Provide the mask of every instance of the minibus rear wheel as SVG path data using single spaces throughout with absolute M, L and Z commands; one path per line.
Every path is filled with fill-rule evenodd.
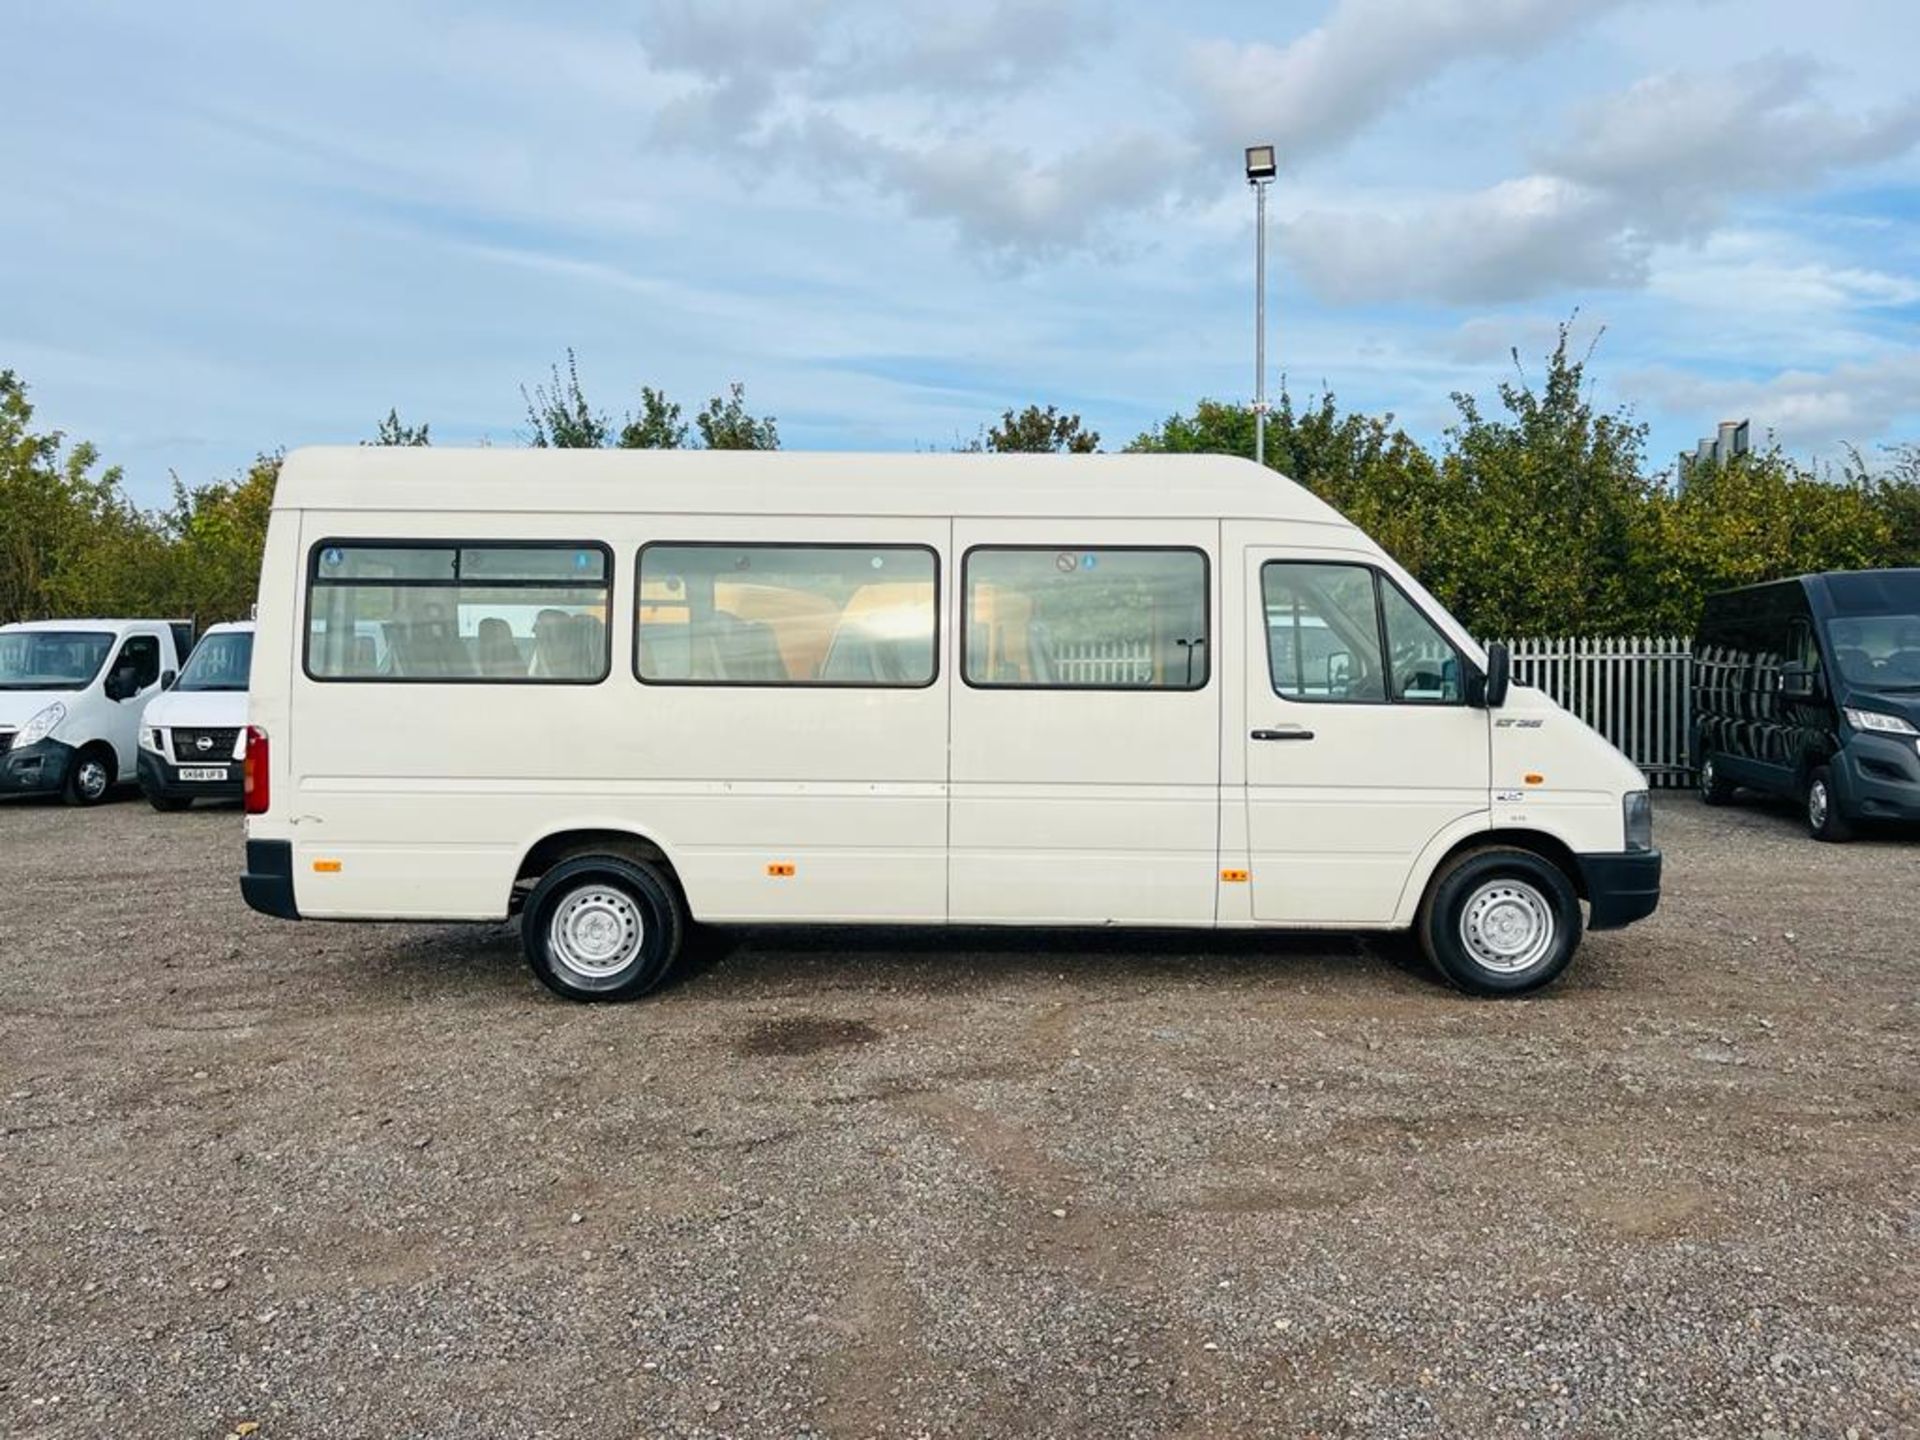
M 636 998 L 656 988 L 667 976 L 680 953 L 688 924 L 676 887 L 653 864 L 608 855 L 586 855 L 564 860 L 540 878 L 520 915 L 523 949 L 538 979 L 562 997 L 583 1001 L 618 1001 Z
M 1427 958 L 1458 988 L 1477 995 L 1510 996 L 1537 990 L 1554 980 L 1569 964 L 1583 932 L 1579 898 L 1568 876 L 1549 860 L 1531 851 L 1507 847 L 1491 847 L 1463 853 L 1448 862 L 1431 883 L 1415 924 Z

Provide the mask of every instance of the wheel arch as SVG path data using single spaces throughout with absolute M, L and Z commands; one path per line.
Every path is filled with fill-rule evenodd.
M 1456 857 L 1477 849 L 1504 848 L 1525 850 L 1551 863 L 1566 877 L 1581 901 L 1591 898 L 1573 849 L 1563 840 L 1547 831 L 1527 828 L 1485 828 L 1483 819 L 1481 828 L 1452 827 L 1438 835 L 1423 854 L 1401 896 L 1394 921 L 1399 925 L 1411 925 L 1436 876 Z
M 552 830 L 530 843 L 523 851 L 511 885 L 508 913 L 517 913 L 534 885 L 545 873 L 566 860 L 587 855 L 608 855 L 652 865 L 661 871 L 677 892 L 689 916 L 693 913 L 686 887 L 670 852 L 650 836 L 632 828 L 615 825 L 578 825 Z

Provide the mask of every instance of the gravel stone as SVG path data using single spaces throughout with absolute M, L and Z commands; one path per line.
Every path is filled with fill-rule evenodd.
M 532 981 L 509 926 L 284 924 L 248 913 L 237 895 L 242 823 L 232 810 L 0 806 L 0 1433 L 25 1436 L 795 1437 L 1528 1436 L 1912 1436 L 1920 1427 L 1920 847 L 1910 835 L 1823 846 L 1804 838 L 1794 808 L 1659 799 L 1668 899 L 1650 923 L 1589 938 L 1562 984 L 1526 1002 L 1473 1001 L 1439 986 L 1405 942 L 1385 937 L 773 929 L 705 937 L 682 979 L 636 1006 L 571 1006 Z

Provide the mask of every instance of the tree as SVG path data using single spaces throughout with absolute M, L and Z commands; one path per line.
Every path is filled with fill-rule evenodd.
M 616 441 L 621 449 L 681 449 L 687 445 L 689 428 L 683 420 L 681 406 L 667 399 L 663 392 L 647 385 L 641 387 L 641 410 L 638 416 L 629 415 Z
M 576 357 L 572 347 L 567 347 L 565 375 L 558 364 L 551 366 L 551 385 L 536 384 L 530 394 L 524 385 L 521 390 L 530 429 L 529 443 L 536 448 L 598 448 L 606 445 L 611 437 L 611 425 L 605 414 L 593 411 L 585 398 L 578 375 Z
M 417 426 L 410 426 L 403 423 L 397 415 L 397 409 L 390 408 L 388 416 L 380 422 L 374 439 L 361 443 L 376 446 L 413 447 L 430 445 L 429 426 L 424 423 Z
M 1196 405 L 1191 415 L 1175 413 L 1160 424 L 1137 437 L 1124 448 L 1132 453 L 1223 454 L 1252 458 L 1254 451 L 1254 415 L 1247 407 L 1203 398 Z
M 986 429 L 983 448 L 994 453 L 1093 453 L 1099 448 L 1099 433 L 1084 428 L 1080 415 L 1062 413 L 1052 404 L 1043 408 L 1030 404 L 1021 411 L 1005 410 L 999 423 Z
M 95 447 L 83 442 L 68 448 L 60 431 L 36 432 L 26 385 L 11 371 L 0 371 L 0 514 L 7 522 L 0 529 L 0 623 L 49 615 L 109 611 L 149 614 L 148 603 L 165 597 L 165 546 L 150 520 L 127 500 L 120 488 L 121 472 L 116 466 L 99 471 Z
M 278 452 L 259 456 L 244 474 L 232 481 L 216 482 L 190 489 L 174 479 L 172 508 L 163 519 L 164 531 L 173 552 L 174 583 L 181 598 L 175 605 L 203 623 L 247 617 L 254 604 L 266 531 L 283 457 Z
M 756 418 L 745 409 L 743 383 L 735 381 L 729 385 L 727 397 L 714 396 L 697 415 L 695 422 L 706 448 L 718 450 L 775 450 L 780 448 L 775 417 Z

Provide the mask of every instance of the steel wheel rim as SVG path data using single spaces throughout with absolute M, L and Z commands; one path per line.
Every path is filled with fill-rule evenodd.
M 1702 763 L 1700 781 L 1702 789 L 1710 791 L 1714 788 L 1715 778 L 1715 771 L 1713 762 L 1710 758 Z
M 569 892 L 554 906 L 547 928 L 547 950 L 559 968 L 589 986 L 604 985 L 618 978 L 639 959 L 646 937 L 645 921 L 637 902 L 627 892 L 609 884 L 592 883 Z
M 1816 830 L 1824 829 L 1828 818 L 1830 801 L 1824 781 L 1816 780 L 1809 786 L 1808 799 L 1808 816 L 1811 826 Z
M 103 795 L 107 788 L 107 772 L 104 764 L 96 760 L 86 760 L 80 764 L 76 777 L 76 787 L 85 798 L 96 799 Z
M 1485 969 L 1503 974 L 1519 974 L 1544 962 L 1553 952 L 1559 929 L 1552 904 L 1538 888 L 1523 880 L 1504 878 L 1485 882 L 1470 894 L 1461 912 L 1459 927 L 1461 941 L 1470 956 Z

